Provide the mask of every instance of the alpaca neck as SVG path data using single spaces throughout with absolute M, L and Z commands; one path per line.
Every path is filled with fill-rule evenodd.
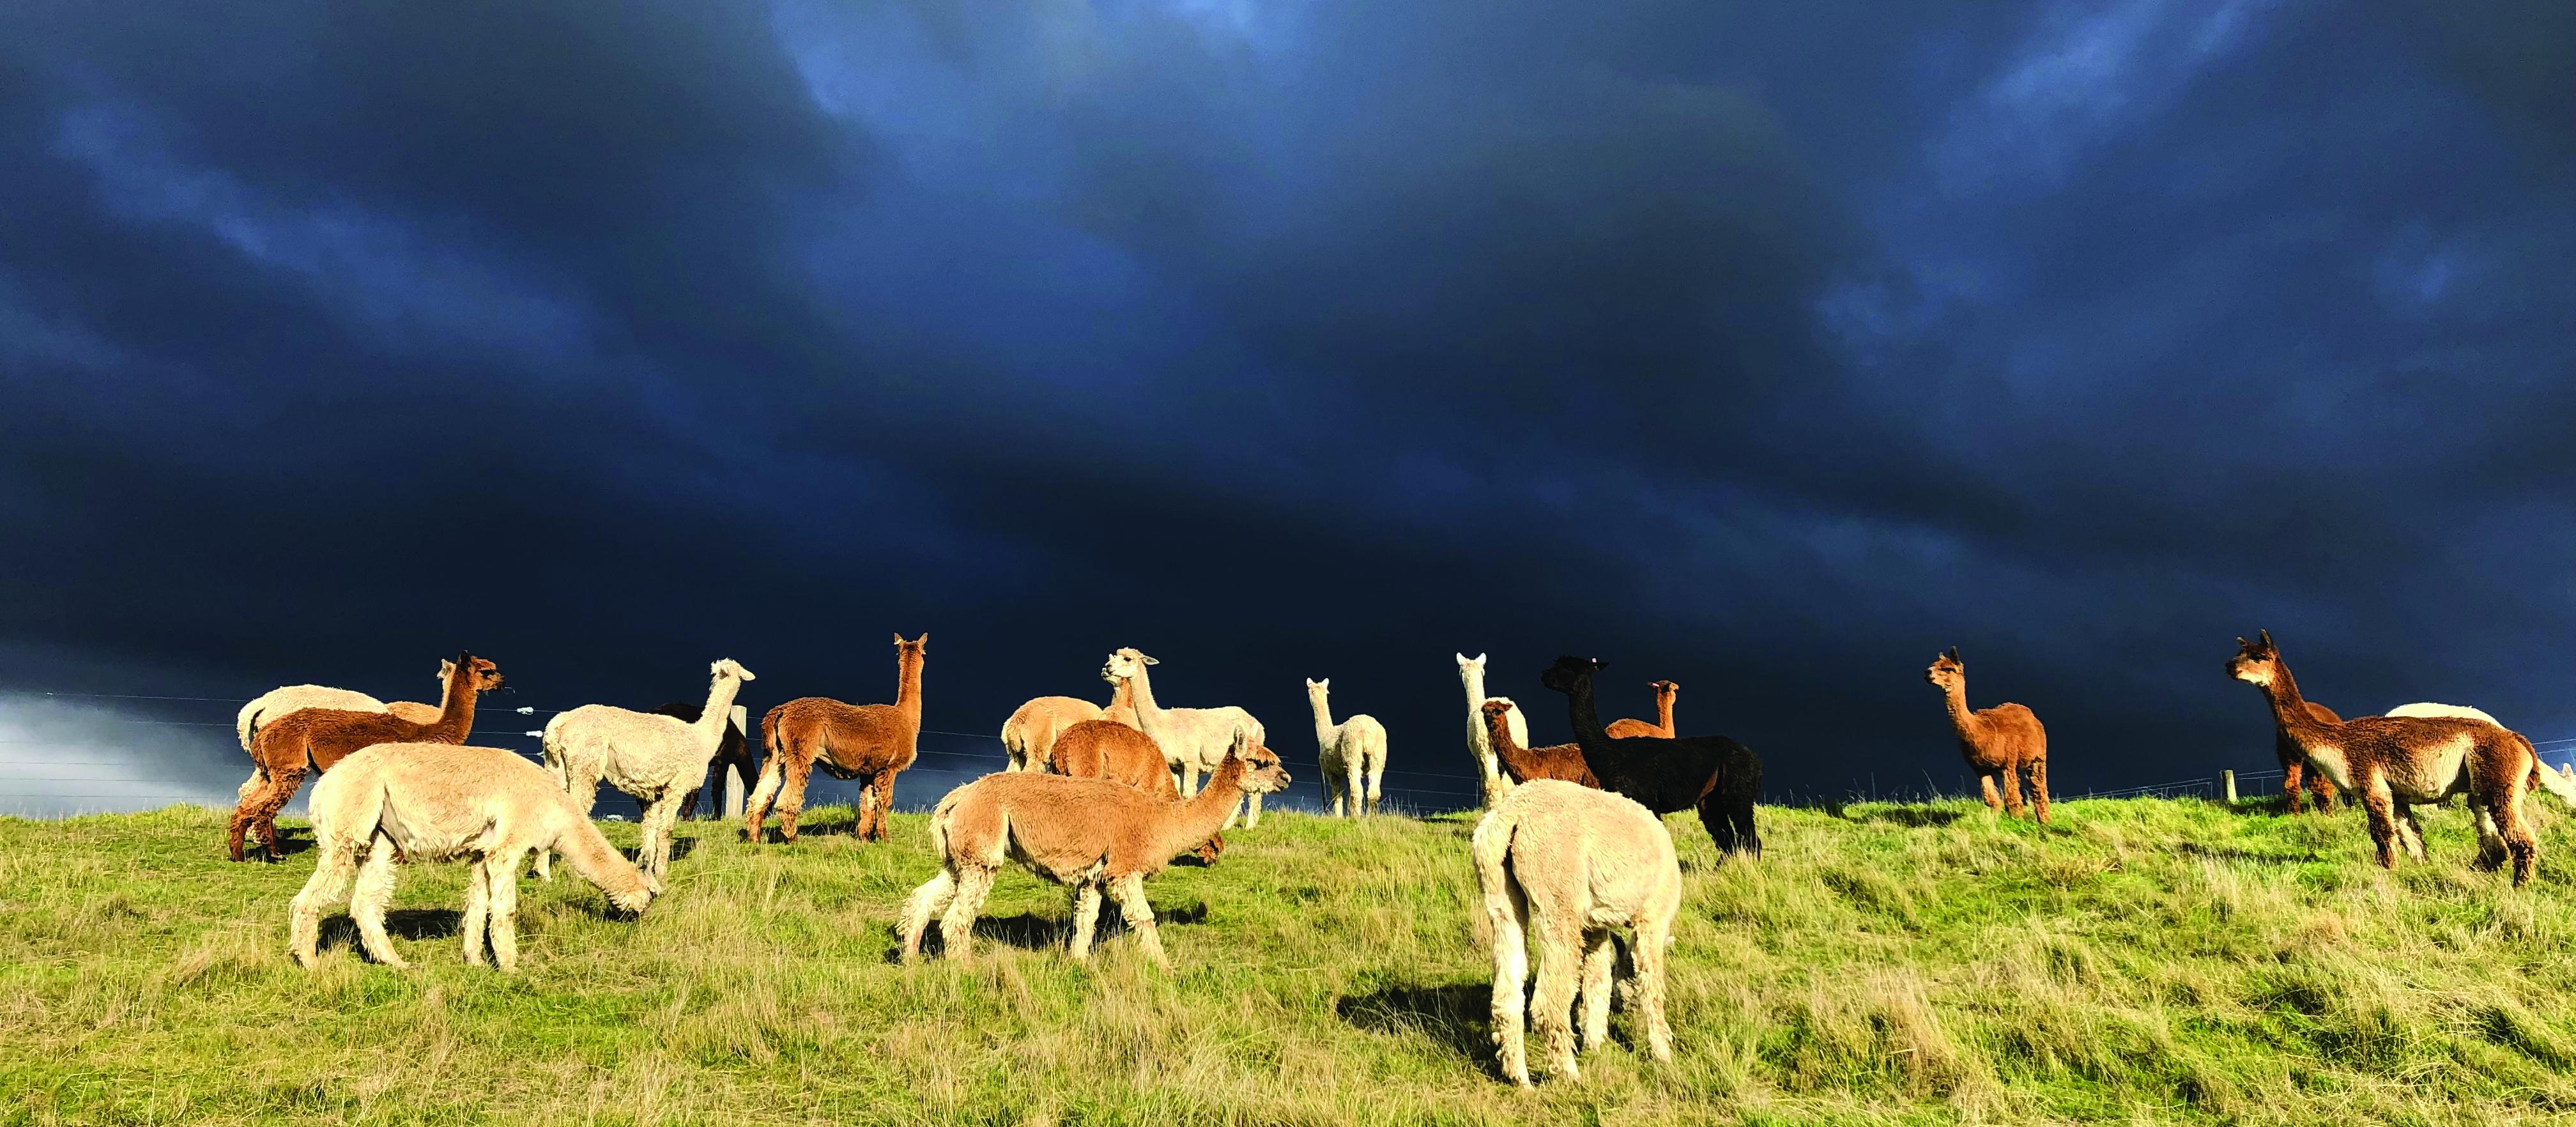
M 1975 737 L 1977 724 L 1973 713 L 1967 704 L 1964 686 L 1964 675 L 1952 682 L 1944 691 L 1946 709 L 1955 731 L 1962 740 L 1971 740 Z
M 460 667 L 450 677 L 443 697 L 440 715 L 423 730 L 422 738 L 434 742 L 462 743 L 471 733 L 474 722 L 478 693 L 473 687 L 473 677 L 467 669 Z
M 1509 712 L 1483 715 L 1488 742 L 1494 753 L 1515 775 L 1523 779 L 1537 777 L 1536 764 L 1530 752 L 1512 738 L 1509 726 Z
M 1135 712 L 1134 695 L 1131 682 L 1122 680 L 1114 683 L 1112 698 L 1106 709 L 1113 711 L 1122 707 Z
M 2262 690 L 2279 726 L 2296 740 L 2301 733 L 2312 733 L 2322 729 L 2325 724 L 2310 712 L 2287 666 L 2275 657 L 2274 676 L 2270 683 L 2258 686 Z
M 1121 682 L 1132 695 L 1132 702 L 1141 730 L 1158 745 L 1163 744 L 1167 731 L 1168 714 L 1156 701 L 1150 685 L 1150 676 L 1140 661 L 1134 668 L 1134 674 Z
M 1310 689 L 1309 695 L 1317 736 L 1318 749 L 1331 747 L 1336 734 L 1336 727 L 1330 719 L 1328 700 L 1323 692 Z
M 552 846 L 576 873 L 594 885 L 611 894 L 632 891 L 644 887 L 644 880 L 640 872 L 611 845 L 593 822 L 568 810 L 564 812 L 565 826 Z
M 1569 717 L 1578 744 L 1585 756 L 1588 764 L 1596 747 L 1605 749 L 1610 746 L 1610 740 L 1598 719 L 1594 700 L 1591 674 L 1587 672 L 1576 677 L 1568 691 Z M 1595 774 L 1601 774 L 1596 767 Z
M 1472 712 L 1480 707 L 1486 698 L 1484 670 L 1481 666 L 1461 666 L 1461 676 L 1469 708 Z
M 921 693 L 922 655 L 908 651 L 899 658 L 899 683 L 895 704 L 897 711 L 918 728 L 922 709 Z
M 1151 856 L 1170 857 L 1194 849 L 1224 828 L 1225 822 L 1234 815 L 1242 797 L 1242 778 L 1247 765 L 1240 756 L 1230 755 L 1215 769 L 1197 795 L 1173 805 L 1163 827 L 1162 843 Z
M 701 745 L 712 751 L 720 745 L 725 730 L 730 720 L 730 709 L 740 687 L 740 679 L 729 674 L 720 674 L 712 681 L 706 705 L 699 719 L 691 725 Z
M 1674 716 L 1674 707 L 1677 694 L 1675 690 L 1664 688 L 1657 688 L 1658 725 L 1664 738 L 1673 738 L 1677 732 Z

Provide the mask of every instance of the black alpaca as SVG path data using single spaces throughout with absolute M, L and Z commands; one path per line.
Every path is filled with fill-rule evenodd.
M 728 718 L 723 730 L 718 751 L 710 764 L 711 774 L 720 788 L 726 766 L 739 767 L 744 787 L 749 788 L 758 777 L 757 766 L 745 733 Z M 654 713 L 672 717 L 693 723 L 700 719 L 705 709 L 705 701 L 684 701 L 667 703 L 650 710 Z M 695 819 L 700 796 L 706 787 L 702 786 L 691 790 L 680 803 L 678 818 Z M 720 800 L 710 804 L 711 817 L 721 817 Z
M 1761 846 L 1753 814 L 1762 776 L 1759 757 L 1743 744 L 1719 735 L 1667 739 L 1644 736 L 1612 739 L 1597 719 L 1593 694 L 1593 675 L 1607 665 L 1597 659 L 1562 657 L 1540 676 L 1544 687 L 1567 695 L 1571 722 L 1582 757 L 1603 788 L 1638 802 L 1659 815 L 1694 807 L 1721 853 L 1761 854 Z

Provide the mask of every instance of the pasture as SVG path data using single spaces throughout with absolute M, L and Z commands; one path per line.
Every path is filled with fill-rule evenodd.
M 409 973 L 363 963 L 337 910 L 317 973 L 286 956 L 285 905 L 313 867 L 309 835 L 290 819 L 282 865 L 225 862 L 221 813 L 197 808 L 51 821 L 0 819 L 0 1123 L 713 1124 L 1439 1123 L 2485 1123 L 2576 1116 L 2576 847 L 2563 812 L 2531 804 L 2545 846 L 2539 878 L 2524 891 L 2468 866 L 2476 847 L 2463 811 L 2427 810 L 2431 862 L 2377 870 L 2357 811 L 2283 818 L 2268 798 L 2229 807 L 2190 800 L 2069 801 L 2046 831 L 1966 802 L 1761 809 L 1766 856 L 1722 866 L 1691 815 L 1668 817 L 1687 882 L 1669 983 L 1676 1063 L 1660 1068 L 1631 1052 L 1626 1014 L 1578 1082 L 1519 1092 L 1496 1079 L 1487 1029 L 1488 958 L 1475 929 L 1466 842 L 1474 814 L 1345 822 L 1283 811 L 1233 834 L 1217 867 L 1177 867 L 1148 884 L 1176 970 L 1158 974 L 1109 919 L 1092 966 L 1061 955 L 1066 895 L 1013 869 L 994 891 L 971 965 L 892 963 L 902 898 L 934 869 L 921 814 L 896 815 L 887 844 L 854 842 L 847 808 L 811 810 L 796 846 L 742 844 L 734 823 L 681 822 L 669 894 L 638 921 L 607 919 L 599 892 L 576 880 L 522 885 L 520 974 L 466 968 L 455 942 L 463 866 L 406 870 L 391 920 Z M 636 826 L 607 828 L 631 850 Z

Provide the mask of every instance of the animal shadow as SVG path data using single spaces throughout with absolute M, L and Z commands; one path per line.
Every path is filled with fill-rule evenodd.
M 388 936 L 413 941 L 456 937 L 461 932 L 461 911 L 449 908 L 406 908 L 387 911 L 385 919 Z M 320 946 L 325 947 L 346 947 L 355 951 L 360 946 L 355 921 L 346 914 L 337 914 L 325 920 L 320 935 Z
M 694 837 L 684 837 L 673 834 L 670 840 L 670 859 L 674 862 L 687 858 L 697 847 L 698 839 Z M 630 862 L 640 866 L 643 859 L 639 847 L 632 849 L 621 849 L 620 853 Z
M 1393 1034 L 1422 1033 L 1469 1060 L 1487 1056 L 1491 1048 L 1491 984 L 1482 980 L 1433 986 L 1393 984 L 1365 994 L 1344 996 L 1335 1001 L 1335 1013 L 1346 1023 L 1363 1030 Z
M 1884 822 L 1916 828 L 1932 828 L 1948 826 L 1965 816 L 1959 810 L 1912 806 L 1891 806 L 1869 810 L 1850 820 L 1869 822 Z
M 309 829 L 278 827 L 275 832 L 277 838 L 270 849 L 272 855 L 269 859 L 279 859 L 307 852 L 316 848 L 316 841 Z
M 974 936 L 981 941 L 998 943 L 1033 952 L 1063 951 L 1069 948 L 1072 921 L 1062 917 L 1025 912 L 1010 916 L 984 916 L 975 921 Z M 1204 921 L 1208 910 L 1205 901 L 1173 908 L 1155 907 L 1158 928 L 1195 925 Z M 1128 931 L 1114 903 L 1104 898 L 1094 930 L 1094 948 Z M 944 945 L 936 916 L 922 938 L 922 952 L 926 958 L 944 953 Z M 889 949 L 886 959 L 889 963 L 900 963 L 900 947 Z

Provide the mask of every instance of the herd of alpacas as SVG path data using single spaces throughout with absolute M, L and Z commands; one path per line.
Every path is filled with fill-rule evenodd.
M 440 703 L 393 702 L 309 684 L 276 689 L 242 707 L 236 730 L 254 765 L 227 830 L 231 858 L 242 861 L 247 837 L 277 859 L 276 817 L 309 773 L 321 774 L 309 804 L 318 865 L 290 907 L 291 952 L 307 967 L 315 963 L 323 909 L 345 896 L 364 952 L 391 967 L 405 966 L 384 933 L 397 864 L 458 859 L 471 865 L 462 931 L 467 962 L 513 968 L 518 877 L 527 864 L 548 880 L 556 853 L 623 913 L 640 913 L 666 887 L 674 822 L 692 807 L 712 765 L 752 766 L 747 737 L 731 719 L 733 700 L 755 674 L 731 658 L 713 662 L 705 701 L 642 712 L 594 704 L 559 713 L 544 729 L 542 767 L 507 749 L 469 746 L 478 696 L 504 684 L 493 661 L 464 652 L 440 664 Z M 1723 857 L 1759 857 L 1760 757 L 1728 737 L 1678 735 L 1675 682 L 1652 681 L 1657 719 L 1600 723 L 1592 694 L 1604 662 L 1564 656 L 1541 673 L 1541 684 L 1565 697 L 1575 742 L 1534 749 L 1516 703 L 1484 693 L 1486 658 L 1458 656 L 1468 743 L 1487 809 L 1469 844 L 1491 941 L 1493 1037 L 1502 1074 L 1529 1085 L 1523 1025 L 1531 939 L 1539 951 L 1528 1015 L 1549 1073 L 1578 1078 L 1576 1051 L 1604 1041 L 1615 978 L 1624 976 L 1648 1053 L 1670 1060 L 1663 975 L 1683 882 L 1662 814 L 1693 809 Z M 946 958 L 968 958 L 973 925 L 1001 870 L 1012 863 L 1071 890 L 1070 955 L 1087 959 L 1104 896 L 1150 959 L 1168 965 L 1144 883 L 1184 854 L 1214 864 L 1230 827 L 1258 827 L 1262 799 L 1291 785 L 1262 724 L 1241 707 L 1166 708 L 1152 690 L 1153 657 L 1122 647 L 1098 671 L 1113 691 L 1106 707 L 1078 697 L 1037 697 L 1013 712 L 1000 731 L 1008 763 L 942 797 L 929 822 L 940 871 L 910 895 L 899 923 L 903 959 L 917 958 L 934 916 Z M 2540 764 L 2530 741 L 2474 708 L 2420 703 L 2348 720 L 2304 698 L 2266 631 L 2228 662 L 2228 674 L 2259 689 L 2272 710 L 2289 812 L 2301 812 L 2303 789 L 2326 811 L 2338 791 L 2364 807 L 2380 865 L 2425 855 L 2412 806 L 2466 794 L 2487 870 L 2510 863 L 2516 887 L 2531 879 L 2538 848 L 2520 804 L 2535 783 L 2576 806 L 2576 773 Z M 859 783 L 856 836 L 884 840 L 896 776 L 916 761 L 927 637 L 898 636 L 894 703 L 856 705 L 818 696 L 788 700 L 761 717 L 759 779 L 744 814 L 746 840 L 761 842 L 771 813 L 792 844 L 813 768 Z M 1989 808 L 2049 821 L 2046 729 L 2025 705 L 1968 706 L 1965 663 L 1954 646 L 1926 668 Z M 1362 713 L 1333 718 L 1328 679 L 1306 681 L 1329 814 L 1355 818 L 1378 813 L 1389 748 L 1385 726 Z M 642 842 L 632 861 L 607 842 L 590 815 L 603 781 L 641 803 Z

